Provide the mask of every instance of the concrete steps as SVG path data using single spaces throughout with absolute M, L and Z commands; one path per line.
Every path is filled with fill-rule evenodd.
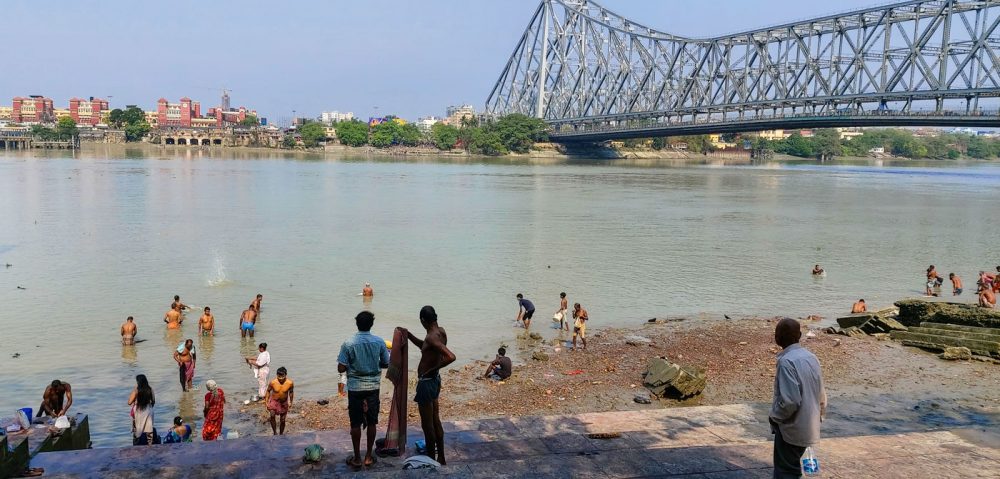
M 40 454 L 31 466 L 46 468 L 45 477 L 76 478 L 112 478 L 157 477 L 185 478 L 368 477 L 531 478 L 598 478 L 679 477 L 705 479 L 771 477 L 772 440 L 766 420 L 766 406 L 730 405 L 537 417 L 488 419 L 445 423 L 448 465 L 436 471 L 401 471 L 401 458 L 386 458 L 365 472 L 350 471 L 343 462 L 351 448 L 347 431 L 323 431 L 280 437 L 259 437 L 220 442 L 104 449 Z M 888 477 L 976 477 L 984 471 L 1000 471 L 1000 451 L 976 445 L 949 431 L 937 431 L 824 438 L 820 450 L 824 478 Z M 304 448 L 316 442 L 327 450 L 321 463 L 309 466 L 300 462 Z M 410 429 L 408 444 L 423 436 Z M 595 439 L 592 434 L 613 434 L 611 439 Z
M 963 347 L 967 348 L 977 355 L 985 356 L 1000 357 L 1000 329 L 986 328 L 936 323 L 924 322 L 918 327 L 912 327 L 907 331 L 895 331 L 891 333 L 891 339 L 900 341 L 903 345 L 938 351 L 942 351 L 948 347 Z

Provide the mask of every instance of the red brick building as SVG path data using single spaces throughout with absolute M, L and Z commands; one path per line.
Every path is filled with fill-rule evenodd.
M 169 103 L 165 98 L 160 98 L 157 103 L 157 117 L 158 127 L 162 128 L 167 127 L 173 127 L 192 128 L 192 119 L 201 117 L 200 103 L 189 98 L 185 97 L 180 99 L 179 103 Z
M 224 127 L 237 125 L 247 118 L 248 115 L 252 115 L 256 117 L 256 111 L 246 109 L 248 108 L 242 106 L 237 109 L 230 109 L 228 110 L 221 107 L 213 108 L 209 108 L 207 116 L 215 118 L 216 122 L 216 127 L 220 128 Z
M 74 121 L 79 125 L 86 125 L 95 126 L 102 122 L 102 113 L 109 110 L 108 100 L 91 97 L 88 100 L 76 98 L 71 99 L 69 105 L 70 115 Z
M 37 95 L 32 95 L 29 97 L 13 97 L 12 106 L 11 121 L 14 123 L 50 123 L 55 121 L 53 101 L 51 99 Z

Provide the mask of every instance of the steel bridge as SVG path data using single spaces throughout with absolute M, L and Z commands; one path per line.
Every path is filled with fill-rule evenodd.
M 913 0 L 711 38 L 697 39 L 665 33 L 618 15 L 591 0 L 542 0 L 487 99 L 486 115 L 519 113 L 544 119 L 551 125 L 551 139 L 564 142 L 810 127 L 871 126 L 961 126 L 1000 127 L 1000 33 L 1000 0 Z

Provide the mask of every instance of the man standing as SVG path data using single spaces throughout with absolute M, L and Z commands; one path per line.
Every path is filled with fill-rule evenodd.
M 257 317 L 257 313 L 254 308 L 253 303 L 241 314 L 240 321 L 241 338 L 246 338 L 248 331 L 250 338 L 254 338 L 255 324 Z
M 267 343 L 260 343 L 258 347 L 259 354 L 256 358 L 250 357 L 245 358 L 246 362 L 250 365 L 255 377 L 258 382 L 258 395 L 255 395 L 253 400 L 256 401 L 265 396 L 268 383 L 270 356 L 267 350 Z
M 370 283 L 366 282 L 363 288 L 362 292 L 362 296 L 366 298 L 369 298 L 373 297 L 374 293 L 373 289 Z
M 195 369 L 196 357 L 192 339 L 186 339 L 173 354 L 173 358 L 177 363 L 179 367 L 179 377 L 183 392 L 187 392 L 192 386 Z
M 560 329 L 562 330 L 569 331 L 569 322 L 566 316 L 568 313 L 568 302 L 565 292 L 560 292 L 560 308 L 557 313 L 560 319 Z
M 418 379 L 414 400 L 417 404 L 426 443 L 426 455 L 436 459 L 440 464 L 445 465 L 443 429 L 439 414 L 439 398 L 441 386 L 440 370 L 455 361 L 456 357 L 447 347 L 447 336 L 445 330 L 438 326 L 436 312 L 432 306 L 424 306 L 419 313 L 421 324 L 426 329 L 426 336 L 422 341 L 407 331 L 407 338 L 422 351 L 418 368 Z M 535 311 L 532 305 L 531 312 Z M 519 293 L 518 298 L 523 299 Z
M 164 318 L 164 322 L 167 323 L 167 329 L 178 329 L 180 326 L 183 320 L 181 313 L 180 308 L 176 302 L 175 302 L 170 310 L 165 314 Z
M 261 308 L 261 303 L 263 298 L 262 294 L 257 294 L 255 298 L 252 302 L 251 304 L 256 312 L 259 312 Z
M 518 315 L 516 321 L 522 321 L 526 330 L 530 327 L 531 319 L 535 311 L 535 308 L 533 304 L 530 300 L 524 298 L 523 294 L 519 293 L 516 296 L 519 305 L 518 310 Z
M 864 299 L 860 299 L 855 303 L 854 303 L 852 307 L 851 314 L 863 313 L 867 312 L 867 308 L 866 303 Z
M 375 461 L 372 456 L 373 445 L 376 437 L 376 430 L 380 405 L 380 396 L 381 370 L 388 368 L 390 356 L 384 339 L 370 333 L 375 317 L 370 311 L 361 311 L 355 319 L 358 332 L 342 344 L 338 358 L 338 372 L 347 376 L 348 412 L 350 423 L 350 432 L 355 455 L 347 461 L 348 465 L 355 468 L 372 465 Z M 366 454 L 363 461 L 360 455 L 360 441 L 362 428 L 367 428 L 367 445 Z
M 484 375 L 484 378 L 489 378 L 498 381 L 504 380 L 510 377 L 512 373 L 512 364 L 511 359 L 505 356 L 506 350 L 504 347 L 499 347 L 497 356 L 489 365 Z
M 287 369 L 280 366 L 277 370 L 277 375 L 276 379 L 271 381 L 266 392 L 265 398 L 265 402 L 267 409 L 270 413 L 269 421 L 272 427 L 272 431 L 275 436 L 279 434 L 276 422 L 276 415 L 280 417 L 280 435 L 284 434 L 287 414 L 292 405 L 294 396 L 294 386 L 293 381 L 287 378 Z
M 963 287 L 962 282 L 960 277 L 954 273 L 950 273 L 949 278 L 953 284 L 953 296 L 957 296 L 961 295 L 963 291 Z
M 212 315 L 210 307 L 206 306 L 203 314 L 199 320 L 199 334 L 203 336 L 214 336 L 214 316 Z
M 573 315 L 574 320 L 574 329 L 572 341 L 572 349 L 576 351 L 576 339 L 578 335 L 581 338 L 584 351 L 586 348 L 586 329 L 589 318 L 587 311 L 581 307 L 580 303 L 575 303 Z
M 122 345 L 135 345 L 135 336 L 137 333 L 137 327 L 132 316 L 126 318 L 126 322 L 121 325 L 120 332 L 122 339 Z
M 178 311 L 182 311 L 188 309 L 189 309 L 189 307 L 181 302 L 180 299 L 179 295 L 175 295 L 174 300 L 171 306 L 171 309 L 177 309 Z
M 817 444 L 820 437 L 820 425 L 825 414 L 827 403 L 819 361 L 813 354 L 798 344 L 801 336 L 801 326 L 795 319 L 785 318 L 778 323 L 775 330 L 775 343 L 784 349 L 777 357 L 777 368 L 774 386 L 774 398 L 769 417 L 772 432 L 775 436 L 773 458 L 775 479 L 801 478 L 801 458 L 806 448 Z
M 66 415 L 73 402 L 71 384 L 57 380 L 53 380 L 43 393 L 43 400 L 35 417 L 40 417 L 44 414 L 53 417 L 58 417 Z

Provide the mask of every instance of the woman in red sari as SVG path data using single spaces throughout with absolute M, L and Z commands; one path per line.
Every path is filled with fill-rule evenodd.
M 206 382 L 206 387 L 209 391 L 205 396 L 204 416 L 205 420 L 203 427 L 203 441 L 213 441 L 217 439 L 221 432 L 222 424 L 224 415 L 225 397 L 224 392 L 213 379 Z

